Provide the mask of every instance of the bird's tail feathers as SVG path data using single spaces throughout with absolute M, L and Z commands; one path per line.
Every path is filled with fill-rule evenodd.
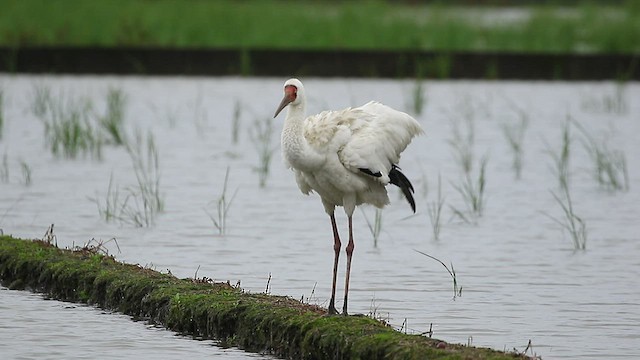
M 416 207 L 414 197 L 413 198 L 414 189 L 411 183 L 407 177 L 400 171 L 400 168 L 395 165 L 392 165 L 392 169 L 389 173 L 390 183 L 395 185 L 399 187 L 403 193 L 405 197 L 409 203 L 414 213 L 416 212 Z

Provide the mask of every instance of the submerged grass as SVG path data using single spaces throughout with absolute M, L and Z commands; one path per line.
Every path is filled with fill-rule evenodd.
M 618 80 L 612 92 L 606 92 L 598 96 L 590 92 L 586 97 L 582 99 L 582 108 L 587 111 L 601 113 L 623 115 L 629 112 L 629 105 L 626 93 L 627 86 L 626 82 Z
M 374 217 L 373 221 L 370 221 L 363 208 L 360 208 L 374 241 L 374 247 L 377 247 L 379 237 L 382 231 L 383 216 L 382 215 L 383 210 L 378 208 L 374 209 Z
M 445 201 L 442 195 L 441 186 L 441 177 L 442 176 L 438 175 L 438 185 L 437 198 L 435 201 L 429 202 L 428 207 L 428 212 L 432 228 L 433 239 L 437 241 L 440 237 L 440 233 L 442 228 L 442 211 Z
M 586 225 L 585 221 L 574 212 L 574 208 L 569 189 L 566 185 L 561 188 L 561 194 L 559 195 L 552 191 L 551 193 L 555 200 L 561 208 L 563 213 L 563 217 L 554 217 L 547 214 L 548 217 L 561 226 L 562 229 L 568 232 L 573 242 L 574 248 L 576 250 L 586 250 L 587 234 Z
M 274 118 L 268 117 L 265 119 L 257 118 L 249 130 L 250 138 L 258 155 L 258 165 L 254 167 L 254 171 L 258 173 L 259 181 L 259 185 L 262 189 L 265 187 L 269 176 L 271 163 L 274 153 L 277 148 L 273 143 L 274 127 Z
M 224 235 L 227 230 L 227 219 L 229 212 L 230 208 L 237 193 L 239 189 L 237 187 L 233 194 L 229 198 L 227 192 L 229 180 L 229 173 L 230 169 L 227 167 L 225 174 L 222 192 L 218 197 L 216 201 L 216 215 L 210 213 L 206 208 L 205 211 L 212 221 L 214 225 L 218 231 L 219 235 Z
M 0 165 L 0 181 L 4 183 L 8 183 L 9 181 L 9 175 L 10 171 L 9 170 L 8 156 L 5 152 L 2 157 L 2 162 Z
M 582 136 L 581 141 L 585 149 L 592 160 L 594 177 L 599 185 L 608 190 L 615 191 L 629 191 L 629 178 L 626 157 L 624 152 L 610 148 L 606 138 L 598 142 L 583 126 L 574 121 L 574 125 L 578 128 Z
M 152 133 L 150 131 L 146 137 L 146 142 L 141 133 L 136 133 L 134 141 L 127 141 L 126 145 L 127 151 L 131 159 L 137 182 L 136 186 L 129 190 L 129 196 L 125 202 L 126 206 L 124 206 L 126 218 L 130 219 L 137 226 L 141 227 L 143 226 L 148 227 L 153 224 L 156 216 L 164 210 L 164 198 L 160 191 L 160 171 L 158 150 Z
M 104 144 L 123 145 L 125 141 L 124 120 L 126 98 L 122 90 L 113 87 L 107 92 L 106 101 L 107 106 L 104 115 L 97 114 L 90 98 L 83 96 L 70 96 L 62 93 L 54 94 L 47 85 L 35 85 L 30 106 L 32 113 L 43 122 L 45 134 L 45 140 L 53 155 L 71 159 L 88 155 L 95 159 L 102 159 L 102 148 Z
M 552 151 L 547 143 L 547 152 L 553 161 L 552 170 L 555 174 L 559 183 L 560 188 L 569 188 L 570 172 L 569 165 L 571 153 L 571 147 L 572 141 L 570 128 L 571 118 L 569 117 L 563 126 L 561 136 L 561 145 L 557 152 Z
M 124 145 L 125 139 L 124 122 L 125 116 L 126 96 L 122 90 L 118 88 L 109 88 L 107 95 L 107 108 L 104 116 L 98 116 L 98 122 L 107 135 L 109 142 L 115 145 Z
M 401 4 L 383 1 L 332 2 L 330 6 L 318 1 L 299 2 L 270 0 L 241 2 L 230 0 L 207 1 L 189 0 L 158 0 L 151 2 L 143 0 L 117 0 L 93 2 L 67 0 L 64 7 L 46 0 L 5 1 L 0 17 L 0 44 L 7 46 L 60 45 L 81 46 L 114 46 L 131 45 L 202 48 L 207 47 L 349 49 L 410 49 L 476 51 L 577 52 L 601 52 L 636 53 L 640 51 L 640 8 L 636 0 L 625 1 L 614 6 L 589 2 L 576 6 L 531 5 L 511 8 L 481 7 L 471 8 L 438 2 L 434 4 Z M 511 21 L 497 21 L 505 10 L 520 15 Z M 290 19 L 304 25 L 291 32 Z M 68 9 L 73 9 L 73 16 L 69 16 Z
M 215 339 L 230 346 L 237 346 L 249 351 L 267 352 L 284 358 L 307 359 L 435 359 L 502 359 L 527 358 L 523 356 L 484 348 L 472 348 L 418 335 L 406 335 L 379 321 L 363 316 L 326 316 L 326 311 L 316 306 L 306 305 L 287 297 L 262 294 L 250 294 L 228 284 L 177 278 L 169 274 L 163 274 L 140 266 L 121 263 L 102 252 L 104 241 L 89 242 L 75 251 L 59 249 L 50 242 L 22 240 L 0 235 L 0 281 L 11 289 L 37 289 L 58 300 L 87 303 L 107 309 L 114 310 L 162 325 L 174 331 L 201 339 Z
M 22 184 L 26 186 L 30 186 L 32 183 L 32 171 L 30 166 L 24 160 L 20 160 L 20 166 L 22 174 Z
M 44 110 L 42 110 L 40 120 L 44 123 L 45 140 L 53 155 L 71 159 L 75 159 L 81 155 L 89 155 L 93 158 L 98 159 L 102 158 L 102 149 L 103 141 L 101 136 L 92 122 L 92 102 L 87 98 L 66 98 L 62 95 L 57 98 L 50 97 L 44 104 Z
M 523 146 L 525 134 L 529 123 L 529 116 L 523 109 L 516 109 L 519 120 L 516 124 L 503 123 L 501 127 L 506 140 L 512 153 L 512 167 L 516 179 L 519 180 L 522 174 L 523 160 L 523 154 L 524 148 Z
M 462 287 L 459 286 L 457 276 L 454 268 L 452 263 L 450 263 L 450 267 L 445 264 L 444 262 L 433 256 L 418 250 L 413 250 L 436 261 L 440 263 L 447 271 L 450 275 L 452 279 L 453 287 L 453 297 L 454 301 L 457 297 L 462 297 Z
M 481 160 L 477 178 L 474 182 L 471 173 L 465 173 L 462 181 L 458 184 L 453 184 L 454 189 L 461 195 L 466 206 L 466 210 L 461 210 L 452 206 L 453 213 L 464 221 L 470 223 L 483 215 L 485 204 L 486 172 L 486 166 L 488 162 L 488 157 L 484 156 Z
M 0 88 L 0 140 L 2 140 L 4 131 L 5 118 L 4 111 L 4 103 L 5 99 L 4 94 L 4 89 Z
M 137 132 L 134 138 L 125 141 L 126 148 L 132 163 L 132 167 L 136 178 L 136 184 L 125 188 L 121 191 L 119 186 L 113 184 L 113 173 L 110 177 L 106 195 L 103 201 L 97 197 L 89 199 L 96 203 L 100 217 L 107 222 L 116 221 L 138 227 L 149 227 L 153 225 L 157 216 L 164 211 L 164 197 L 160 190 L 160 169 L 158 152 L 153 135 L 150 131 L 144 140 L 142 133 Z

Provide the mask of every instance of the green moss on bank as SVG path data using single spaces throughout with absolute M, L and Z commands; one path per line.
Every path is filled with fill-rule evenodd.
M 508 359 L 525 357 L 487 349 L 448 344 L 423 336 L 403 334 L 373 319 L 361 316 L 326 316 L 323 310 L 286 297 L 247 293 L 226 283 L 211 283 L 178 278 L 138 266 L 118 262 L 111 257 L 84 250 L 77 251 L 63 250 L 42 241 L 30 241 L 0 235 L 0 282 L 13 289 L 27 289 L 48 294 L 60 300 L 87 303 L 124 313 L 161 324 L 170 329 L 199 338 L 216 339 L 252 351 L 272 353 L 285 358 L 306 359 Z

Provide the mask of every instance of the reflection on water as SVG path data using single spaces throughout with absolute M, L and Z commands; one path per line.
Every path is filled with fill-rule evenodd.
M 525 348 L 530 338 L 535 352 L 545 358 L 635 358 L 640 314 L 639 240 L 640 190 L 640 145 L 636 140 L 640 122 L 640 85 L 630 82 L 620 91 L 611 83 L 428 82 L 425 86 L 426 108 L 418 118 L 427 132 L 405 151 L 400 166 L 415 185 L 418 214 L 413 216 L 395 189 L 391 194 L 392 204 L 383 211 L 383 229 L 376 247 L 363 215 L 358 211 L 354 221 L 356 244 L 352 269 L 350 305 L 351 313 L 374 313 L 399 328 L 404 322 L 411 332 L 427 332 L 432 324 L 435 338 L 500 349 Z M 206 276 L 221 281 L 238 282 L 248 291 L 263 292 L 271 273 L 270 291 L 327 306 L 333 260 L 331 226 L 317 196 L 300 195 L 291 172 L 283 167 L 277 150 L 264 188 L 259 188 L 258 155 L 248 129 L 272 116 L 281 96 L 283 79 L 2 76 L 0 86 L 5 90 L 4 133 L 0 143 L 0 157 L 6 155 L 7 180 L 0 182 L 0 227 L 7 233 L 23 237 L 42 237 L 48 225 L 54 222 L 59 246 L 74 246 L 90 240 L 117 238 L 120 254 L 112 243 L 108 249 L 120 260 L 167 271 L 181 277 Z M 36 86 L 48 86 L 53 93 L 73 97 L 90 96 L 96 113 L 103 113 L 108 88 L 120 88 L 127 96 L 125 123 L 129 135 L 137 129 L 153 132 L 159 155 L 160 190 L 165 208 L 151 228 L 137 228 L 117 222 L 104 223 L 92 198 L 107 199 L 110 178 L 123 190 L 137 184 L 129 156 L 122 147 L 104 146 L 102 161 L 87 159 L 65 160 L 54 157 L 45 146 L 43 124 L 34 116 L 30 106 Z M 136 357 L 172 340 L 188 354 L 218 353 L 206 343 L 187 341 L 162 330 L 144 331 L 144 324 L 132 324 L 124 317 L 77 305 L 41 301 L 38 296 L 3 290 L 0 299 L 12 321 L 22 325 L 10 331 L 21 334 L 15 349 L 32 344 L 30 324 L 44 315 L 21 319 L 31 306 L 41 306 L 54 318 L 48 327 L 42 322 L 43 336 L 62 349 L 59 357 L 83 357 L 71 346 L 76 340 L 57 331 L 55 318 L 71 320 L 68 326 L 83 334 L 100 334 L 104 351 Z M 569 116 L 599 140 L 626 154 L 630 191 L 608 192 L 594 181 L 593 167 L 578 130 L 573 127 L 569 172 L 574 211 L 587 223 L 587 251 L 574 251 L 570 237 L 550 217 L 561 218 L 563 212 L 549 191 L 559 191 L 550 154 L 561 147 L 561 130 Z M 305 79 L 310 112 L 358 105 L 374 98 L 398 109 L 410 109 L 413 82 Z M 464 179 L 452 148 L 456 128 L 473 134 L 464 138 L 472 152 L 474 179 L 481 156 L 488 156 L 484 216 L 465 224 L 452 210 L 466 207 L 455 187 Z M 523 142 L 522 179 L 515 181 L 512 152 L 504 136 L 504 125 L 518 123 L 524 113 L 529 119 Z M 437 175 L 442 177 L 443 219 L 440 240 L 434 241 L 427 208 L 437 199 Z M 229 167 L 227 232 L 221 237 L 209 215 L 215 215 Z M 454 265 L 463 297 L 453 299 L 451 278 L 442 265 L 418 253 L 414 248 Z M 134 351 L 118 345 L 127 331 L 137 331 Z M 21 167 L 24 162 L 31 170 L 31 184 L 26 187 Z M 278 118 L 272 141 L 277 148 L 282 118 Z M 338 223 L 346 237 L 346 218 L 338 211 Z M 80 322 L 67 315 L 70 310 L 88 318 Z M 239 128 L 237 144 L 233 142 L 233 127 Z M 374 209 L 364 208 L 370 220 Z
M 211 341 L 195 341 L 158 327 L 140 322 L 132 322 L 129 316 L 104 311 L 85 305 L 65 303 L 54 300 L 46 300 L 40 295 L 22 291 L 13 291 L 0 286 L 0 336 L 3 340 L 2 349 L 2 359 L 88 359 L 103 358 L 136 359 L 152 358 L 165 359 L 182 359 L 186 357 L 205 358 L 212 356 L 222 356 L 227 359 L 266 358 L 257 354 L 250 354 L 237 349 L 224 349 L 217 346 Z

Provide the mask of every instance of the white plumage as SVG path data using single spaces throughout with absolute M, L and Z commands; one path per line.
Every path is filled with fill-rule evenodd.
M 297 184 L 303 193 L 317 192 L 332 223 L 335 255 L 332 294 L 329 306 L 329 313 L 337 313 L 335 306 L 335 293 L 340 241 L 336 225 L 334 213 L 336 206 L 343 206 L 349 221 L 349 243 L 346 248 L 347 254 L 347 267 L 343 313 L 347 315 L 347 303 L 351 257 L 353 251 L 352 216 L 356 206 L 366 203 L 380 208 L 389 203 L 386 187 L 389 183 L 399 186 L 414 210 L 413 187 L 397 166 L 401 154 L 414 137 L 422 133 L 421 125 L 408 114 L 393 109 L 377 102 L 371 102 L 359 107 L 335 111 L 326 111 L 305 118 L 306 102 L 304 87 L 298 79 L 289 79 L 284 86 L 285 95 L 275 115 L 288 106 L 288 111 L 283 128 L 281 140 L 283 157 L 288 166 L 294 171 Z

